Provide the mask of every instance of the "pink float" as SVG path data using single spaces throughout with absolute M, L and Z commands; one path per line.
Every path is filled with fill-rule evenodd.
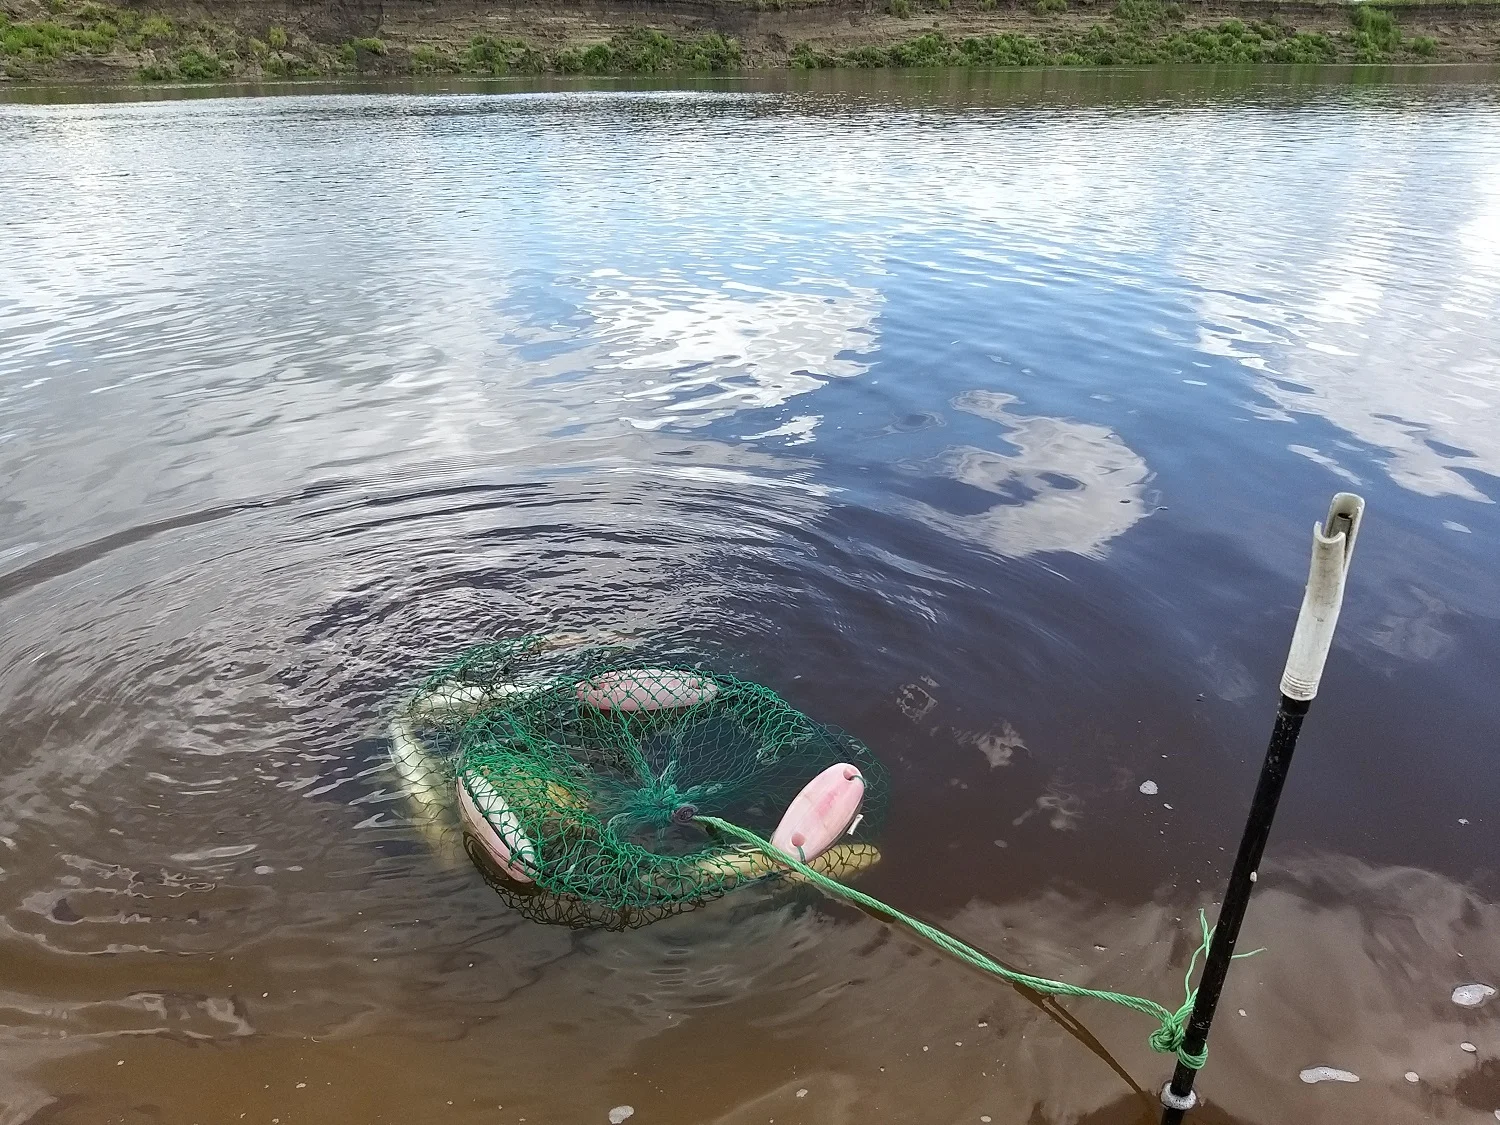
M 714 680 L 679 671 L 658 669 L 636 669 L 610 672 L 578 684 L 577 693 L 580 701 L 599 710 L 629 711 L 686 708 L 713 699 L 720 691 Z
M 772 836 L 771 844 L 786 854 L 808 864 L 827 851 L 847 830 L 858 814 L 865 791 L 864 779 L 856 766 L 840 762 L 827 768 L 808 783 L 791 803 Z
M 457 792 L 460 815 L 465 827 L 484 849 L 489 858 L 510 878 L 521 883 L 534 882 L 533 877 L 526 872 L 526 865 L 536 863 L 536 848 L 522 831 L 518 820 L 499 793 L 482 778 L 471 774 L 457 781 Z M 469 791 L 471 786 L 476 790 L 477 796 Z

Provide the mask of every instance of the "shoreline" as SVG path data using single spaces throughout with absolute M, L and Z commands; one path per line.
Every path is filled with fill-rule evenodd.
M 1490 63 L 1500 60 L 1500 2 L 1368 4 L 1193 0 L 1032 0 L 1026 4 L 996 0 L 636 0 L 501 2 L 480 9 L 446 0 L 352 0 L 336 6 L 273 0 L 153 0 L 112 4 L 79 0 L 0 0 L 0 81 L 6 84 L 143 85 L 195 83 L 267 85 L 286 80 L 761 74 L 784 70 L 1142 66 L 1181 64 Z
M 918 107 L 927 110 L 1188 104 L 1217 99 L 1252 100 L 1261 105 L 1297 106 L 1329 89 L 1356 86 L 1385 90 L 1478 85 L 1500 94 L 1500 64 L 1483 63 L 1186 65 L 1164 66 L 798 70 L 792 67 L 747 69 L 718 73 L 666 72 L 648 75 L 543 75 L 386 77 L 360 76 L 262 81 L 156 83 L 32 81 L 0 83 L 0 107 L 149 102 L 206 99 L 257 99 L 399 95 L 436 97 L 600 93 L 724 93 L 762 95 L 855 96 L 873 105 Z M 816 112 L 803 102 L 802 111 Z

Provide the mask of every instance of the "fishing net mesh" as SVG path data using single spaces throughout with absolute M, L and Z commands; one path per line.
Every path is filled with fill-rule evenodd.
M 644 663 L 641 653 L 599 648 L 556 652 L 541 638 L 523 638 L 474 647 L 425 679 L 407 709 L 453 777 L 485 811 L 525 881 L 498 867 L 475 838 L 466 836 L 466 848 L 495 889 L 528 919 L 581 927 L 632 928 L 687 910 L 753 882 L 802 879 L 759 852 L 704 826 L 694 818 L 710 815 L 769 836 L 802 786 L 833 763 L 850 763 L 864 776 L 865 798 L 854 831 L 811 865 L 837 879 L 852 877 L 879 857 L 868 841 L 878 831 L 888 778 L 870 750 L 851 736 L 814 722 L 764 686 L 671 661 Z M 504 800 L 498 817 L 482 798 L 492 792 Z

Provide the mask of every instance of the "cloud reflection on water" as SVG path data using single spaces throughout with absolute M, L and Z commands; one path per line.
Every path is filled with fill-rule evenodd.
M 1146 514 L 1142 491 L 1151 474 L 1144 460 L 1107 427 L 1057 418 L 1022 414 L 1008 409 L 1019 400 L 1004 393 L 975 390 L 957 397 L 953 407 L 1004 426 L 1003 442 L 1013 448 L 1005 452 L 972 446 L 952 446 L 937 458 L 933 468 L 947 477 L 996 497 L 995 502 L 977 514 L 958 514 L 922 502 L 911 506 L 917 519 L 950 535 L 977 543 L 1001 555 L 1016 557 L 1050 551 L 1067 551 L 1100 558 L 1108 542 L 1128 530 Z
M 1346 145 L 1302 154 L 1307 161 L 1338 160 L 1340 180 L 1328 186 L 1321 226 L 1299 241 L 1281 227 L 1226 239 L 1206 227 L 1185 242 L 1178 268 L 1198 287 L 1198 349 L 1234 360 L 1255 373 L 1254 388 L 1274 406 L 1260 415 L 1287 421 L 1309 414 L 1323 417 L 1356 440 L 1385 451 L 1376 461 L 1395 484 L 1421 495 L 1493 503 L 1494 489 L 1477 478 L 1500 476 L 1500 340 L 1488 326 L 1500 304 L 1500 160 L 1479 146 L 1447 147 L 1443 175 L 1452 183 L 1439 201 L 1418 187 L 1429 173 L 1427 150 L 1405 138 L 1400 157 L 1377 145 L 1354 156 Z M 1290 447 L 1347 480 L 1358 480 L 1365 458 L 1352 447 L 1318 449 L 1296 440 Z M 1287 197 L 1299 184 L 1260 180 L 1247 190 L 1265 195 L 1261 207 L 1292 222 L 1304 203 Z
M 621 389 L 629 424 L 645 430 L 669 425 L 695 428 L 740 410 L 776 407 L 821 387 L 830 379 L 857 376 L 869 368 L 857 355 L 872 351 L 876 343 L 875 323 L 884 298 L 873 288 L 839 282 L 810 283 L 800 278 L 779 287 L 728 281 L 713 289 L 702 282 L 678 278 L 633 279 L 610 269 L 594 274 L 598 287 L 583 305 L 595 320 L 593 331 L 607 357 L 594 365 L 594 371 L 642 373 Z

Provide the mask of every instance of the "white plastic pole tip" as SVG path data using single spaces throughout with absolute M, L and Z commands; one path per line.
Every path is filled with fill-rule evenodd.
M 1327 519 L 1321 527 L 1314 526 L 1312 558 L 1309 577 L 1281 683 L 1281 692 L 1291 699 L 1309 701 L 1315 697 L 1331 645 L 1342 603 L 1349 565 L 1365 507 L 1363 498 L 1351 493 L 1339 493 L 1333 498 Z

